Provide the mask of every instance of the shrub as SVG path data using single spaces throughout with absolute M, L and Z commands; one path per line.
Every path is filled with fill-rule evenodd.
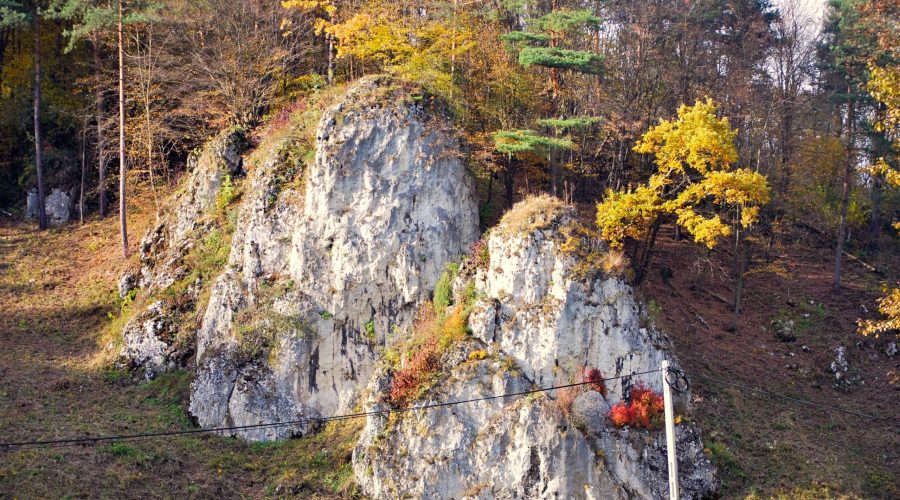
M 564 417 L 569 418 L 572 406 L 576 398 L 584 391 L 583 387 L 577 386 L 573 387 L 566 387 L 558 390 L 557 393 L 556 403 L 560 411 Z
M 415 398 L 421 386 L 431 380 L 440 368 L 440 351 L 437 341 L 433 338 L 427 341 L 412 357 L 406 367 L 398 371 L 393 378 L 389 394 L 391 402 L 397 406 L 406 406 L 409 401 Z
M 451 301 L 452 289 L 452 277 L 449 269 L 441 274 L 435 286 L 433 297 L 433 305 L 438 314 L 444 314 Z
M 470 258 L 473 264 L 476 269 L 487 269 L 490 262 L 490 256 L 488 244 L 487 244 L 486 236 L 472 244 L 470 251 Z
M 663 412 L 663 397 L 640 383 L 631 389 L 627 401 L 621 401 L 612 407 L 607 416 L 616 427 L 628 426 L 639 429 L 652 429 L 658 426 L 661 420 Z
M 468 358 L 471 361 L 483 360 L 487 358 L 488 354 L 486 350 L 477 350 L 469 353 Z
M 601 373 L 597 368 L 585 368 L 583 382 L 588 383 L 591 388 L 606 398 L 607 393 L 607 389 Z
M 235 185 L 233 184 L 231 176 L 227 174 L 223 176 L 221 188 L 216 198 L 216 207 L 219 211 L 223 211 L 227 207 L 234 201 L 238 194 Z

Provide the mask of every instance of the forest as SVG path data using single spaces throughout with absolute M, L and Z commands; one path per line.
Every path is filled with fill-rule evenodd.
M 223 132 L 240 132 L 252 149 L 291 125 L 317 102 L 370 75 L 387 75 L 415 89 L 413 99 L 438 99 L 462 142 L 458 153 L 474 177 L 480 231 L 495 227 L 518 201 L 548 197 L 574 208 L 580 220 L 576 256 L 603 270 L 624 266 L 623 277 L 672 329 L 714 330 L 749 340 L 756 326 L 778 331 L 785 319 L 766 316 L 763 286 L 771 280 L 792 281 L 799 267 L 815 265 L 816 300 L 788 298 L 807 326 L 831 321 L 817 309 L 825 302 L 840 307 L 841 340 L 895 345 L 900 327 L 900 4 L 891 0 L 91 0 L 0 0 L 0 225 L 41 241 L 42 233 L 57 237 L 97 223 L 117 242 L 91 261 L 117 270 L 135 266 L 143 230 L 166 217 L 168 197 L 179 195 L 203 145 Z M 754 485 L 731 454 L 707 445 L 728 476 L 725 497 L 754 495 Z M 673 312 L 697 286 L 714 282 L 702 298 L 719 312 L 712 329 L 706 308 L 674 319 Z M 11 340 L 30 316 L 13 312 L 28 301 L 12 285 L 3 316 Z M 865 486 L 850 487 L 851 497 L 890 497 L 897 480 L 880 473 Z M 141 297 L 111 299 L 110 321 Z M 878 374 L 895 395 L 900 379 L 895 366 Z M 672 276 L 690 272 L 714 277 L 687 284 Z M 783 481 L 763 487 L 768 494 L 799 483 Z M 63 221 L 53 199 L 59 192 L 67 205 Z M 747 468 L 760 477 L 765 467 L 751 458 Z M 247 191 L 226 177 L 224 190 Z M 7 233 L 4 253 L 18 244 Z
M 46 227 L 43 199 L 54 187 L 72 191 L 80 213 L 107 215 L 132 186 L 148 186 L 157 205 L 185 168 L 188 153 L 216 131 L 230 127 L 248 128 L 283 119 L 305 94 L 371 73 L 389 73 L 420 84 L 451 103 L 455 121 L 468 138 L 472 166 L 487 183 L 486 208 L 498 190 L 510 207 L 518 191 L 547 192 L 566 200 L 613 208 L 598 221 L 603 238 L 618 243 L 628 236 L 639 279 L 660 224 L 674 221 L 709 248 L 728 235 L 745 252 L 767 252 L 785 218 L 802 223 L 835 243 L 834 287 L 840 287 L 842 254 L 849 248 L 875 259 L 884 245 L 896 244 L 894 224 L 898 212 L 896 151 L 898 122 L 897 7 L 892 1 L 830 1 L 821 21 L 814 15 L 816 4 L 797 0 L 778 5 L 765 1 L 630 2 L 500 1 L 456 2 L 205 1 L 201 2 L 103 2 L 54 0 L 49 2 L 6 2 L 2 7 L 2 80 L 3 158 L 0 203 L 7 211 L 21 209 L 28 190 L 37 189 L 37 223 Z M 697 103 L 694 112 L 726 118 L 707 145 L 686 125 L 681 133 L 695 136 L 693 145 L 676 138 L 641 138 L 648 129 Z M 659 144 L 677 140 L 682 150 L 670 154 L 718 156 L 690 160 L 707 163 L 710 170 L 746 173 L 743 177 L 712 178 L 653 164 Z M 759 192 L 730 194 L 740 183 Z M 712 203 L 697 194 L 720 190 Z

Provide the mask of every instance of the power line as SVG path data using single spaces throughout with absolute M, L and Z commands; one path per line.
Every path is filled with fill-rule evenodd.
M 372 416 L 425 410 L 510 397 L 516 397 L 568 388 L 594 384 L 600 381 L 609 381 L 660 372 L 660 369 L 655 369 L 586 382 L 538 388 L 522 391 L 462 400 L 428 404 L 399 408 L 394 408 L 323 417 L 313 417 L 281 422 L 222 427 L 203 429 L 194 429 L 145 433 L 45 440 L 10 442 L 0 443 L 0 448 L 6 449 L 43 446 L 50 446 L 54 447 L 80 445 L 186 435 L 272 428 L 313 423 L 324 423 Z
M 705 375 L 693 375 L 697 378 L 711 380 L 743 389 L 748 391 L 755 392 L 771 397 L 828 410 L 831 410 L 866 418 L 873 420 L 882 420 L 891 422 L 900 423 L 900 419 L 875 415 L 866 413 L 851 409 L 819 403 L 812 401 L 780 394 L 757 387 L 753 387 L 711 376 Z
M 595 381 L 536 388 L 522 391 L 447 402 L 433 403 L 421 405 L 328 416 L 303 418 L 289 421 L 210 428 L 117 435 L 10 442 L 0 443 L 0 448 L 5 449 L 44 446 L 52 447 L 82 445 L 184 435 L 207 434 L 231 431 L 239 431 L 282 427 L 302 424 L 323 423 L 396 413 L 401 413 L 426 410 L 511 397 L 516 397 L 593 384 L 599 381 L 610 381 L 661 372 L 660 368 L 620 376 L 604 378 Z M 707 375 L 694 375 L 698 378 L 710 380 L 786 401 L 844 413 L 873 420 L 879 420 L 897 423 L 900 419 L 879 416 L 851 409 L 819 403 L 774 392 Z M 671 385 L 684 377 L 683 371 L 675 370 L 677 377 L 674 381 L 666 380 Z M 674 386 L 680 392 L 684 392 Z

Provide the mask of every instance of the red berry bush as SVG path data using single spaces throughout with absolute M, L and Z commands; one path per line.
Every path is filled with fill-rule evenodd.
M 639 429 L 654 429 L 661 423 L 664 405 L 662 396 L 640 383 L 631 389 L 628 398 L 614 405 L 608 413 L 609 420 L 617 427 L 627 426 Z

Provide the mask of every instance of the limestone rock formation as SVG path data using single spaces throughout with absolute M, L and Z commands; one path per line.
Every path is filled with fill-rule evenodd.
M 606 419 L 607 411 L 639 382 L 660 392 L 662 377 L 656 370 L 663 359 L 671 359 L 664 338 L 647 320 L 628 285 L 618 277 L 579 269 L 579 260 L 567 252 L 576 236 L 574 212 L 551 200 L 539 197 L 517 205 L 492 232 L 487 243 L 490 258 L 475 271 L 461 272 L 461 280 L 473 279 L 479 298 L 468 321 L 474 339 L 448 356 L 438 382 L 418 404 L 455 401 L 578 382 L 585 368 L 597 368 L 604 377 L 622 377 L 606 383 L 607 396 L 586 389 L 568 404 L 562 390 L 524 397 L 495 399 L 417 412 L 370 416 L 354 455 L 354 471 L 364 493 L 377 498 L 665 498 L 668 490 L 663 432 L 615 428 Z M 712 464 L 704 454 L 698 431 L 689 423 L 678 425 L 678 445 L 684 498 L 703 498 L 714 495 L 718 487 Z M 385 372 L 372 386 L 366 410 L 386 409 L 390 374 Z M 474 350 L 487 350 L 489 359 L 465 355 Z M 678 404 L 683 409 L 689 398 Z
M 48 222 L 52 225 L 60 225 L 69 221 L 71 217 L 71 212 L 73 204 L 73 198 L 70 193 L 58 188 L 53 188 L 51 192 L 45 199 L 45 209 Z M 36 188 L 32 188 L 27 194 L 26 205 L 26 217 L 34 219 L 38 217 L 38 194 Z
M 120 363 L 129 367 L 142 369 L 145 377 L 152 378 L 157 373 L 181 367 L 184 361 L 194 350 L 192 329 L 183 325 L 183 314 L 193 310 L 203 283 L 200 277 L 192 278 L 190 264 L 184 260 L 212 231 L 211 213 L 224 183 L 243 175 L 241 154 L 245 143 L 243 131 L 230 129 L 216 137 L 199 152 L 190 157 L 188 163 L 188 177 L 183 190 L 178 192 L 166 208 L 157 224 L 142 239 L 140 245 L 140 270 L 126 272 L 119 281 L 118 291 L 123 300 L 130 300 L 138 289 L 143 295 L 160 297 L 134 316 L 124 328 Z M 179 332 L 188 332 L 187 338 L 179 337 Z
M 365 79 L 355 85 L 340 102 L 323 114 L 316 132 L 315 161 L 306 171 L 293 160 L 296 139 L 288 138 L 263 155 L 267 159 L 253 171 L 239 217 L 228 268 L 215 285 L 198 336 L 198 374 L 193 386 L 190 410 L 203 426 L 246 425 L 332 414 L 351 408 L 371 378 L 381 346 L 410 324 L 419 302 L 428 299 L 445 264 L 465 253 L 478 236 L 474 182 L 459 154 L 460 144 L 439 106 L 428 99 L 416 100 L 400 84 L 384 77 Z M 254 429 L 240 432 L 247 439 L 272 439 L 305 432 L 304 424 L 287 427 Z

